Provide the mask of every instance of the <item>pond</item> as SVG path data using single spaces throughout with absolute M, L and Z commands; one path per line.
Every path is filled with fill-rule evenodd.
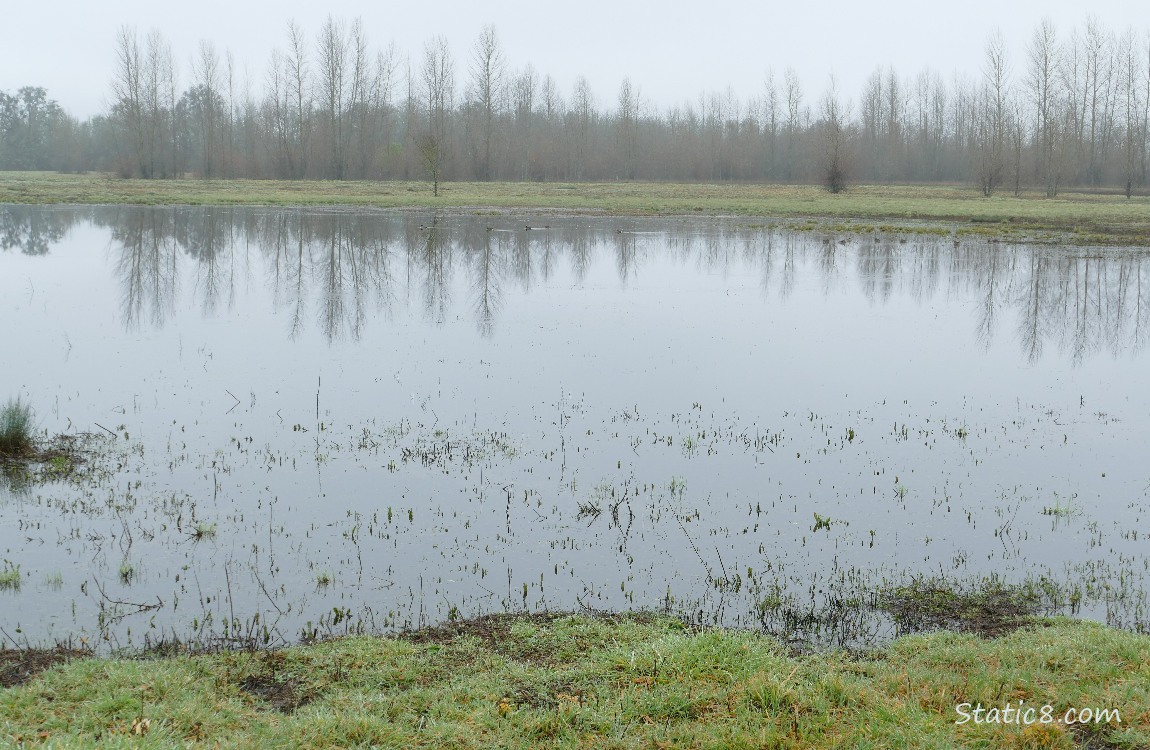
M 951 235 L 829 233 L 733 219 L 430 214 L 302 209 L 0 206 L 0 397 L 31 402 L 46 434 L 91 432 L 94 453 L 85 465 L 31 482 L 0 481 L 0 637 L 11 645 L 69 640 L 120 648 L 169 641 L 282 643 L 339 633 L 384 631 L 501 611 L 666 609 L 700 623 L 759 628 L 793 639 L 841 644 L 881 642 L 895 627 L 875 609 L 876 592 L 913 580 L 1027 582 L 1042 590 L 1048 609 L 1143 631 L 1150 623 L 1145 515 L 1150 475 L 1145 456 L 1149 413 L 1150 257 L 1145 250 L 1010 245 Z

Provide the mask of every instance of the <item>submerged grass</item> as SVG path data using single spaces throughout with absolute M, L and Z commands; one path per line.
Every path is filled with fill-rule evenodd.
M 0 742 L 28 746 L 134 746 L 320 747 L 533 748 L 545 746 L 627 748 L 827 748 L 831 747 L 1006 748 L 1147 747 L 1150 736 L 1150 638 L 1068 619 L 1040 621 L 991 641 L 949 631 L 908 637 L 862 657 L 833 652 L 795 656 L 766 636 L 746 632 L 691 629 L 667 617 L 533 616 L 484 618 L 393 638 L 350 638 L 270 652 L 235 652 L 153 659 L 44 659 L 49 669 L 0 694 Z M 991 708 L 1050 706 L 1053 717 L 1062 718 L 1068 709 L 1116 710 L 1102 723 L 961 723 L 959 704 Z
M 255 205 L 343 206 L 481 211 L 548 211 L 626 215 L 743 215 L 794 220 L 795 227 L 848 233 L 885 232 L 927 232 L 1034 241 L 1070 241 L 1086 244 L 1150 245 L 1150 198 L 1088 192 L 1066 192 L 1052 199 L 1037 191 L 986 198 L 970 186 L 859 186 L 835 196 L 815 185 L 707 184 L 617 182 L 611 183 L 442 183 L 439 197 L 433 197 L 429 183 L 392 181 L 166 180 L 125 180 L 102 174 L 65 175 L 39 172 L 0 172 L 0 203 Z

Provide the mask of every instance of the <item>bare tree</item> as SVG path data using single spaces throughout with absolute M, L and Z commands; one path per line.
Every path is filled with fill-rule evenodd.
M 1000 31 L 996 31 L 989 38 L 986 46 L 977 134 L 976 175 L 979 186 L 984 196 L 991 196 L 1002 180 L 1008 121 L 1008 66 L 1005 42 Z
M 116 67 L 112 84 L 113 101 L 112 115 L 120 124 L 119 132 L 127 138 L 128 163 L 121 167 L 121 173 L 128 177 L 134 173 L 144 173 L 148 167 L 147 150 L 147 128 L 145 118 L 142 68 L 143 64 L 136 30 L 124 25 L 118 31 L 116 41 Z
M 595 120 L 594 97 L 589 82 L 583 76 L 579 76 L 575 82 L 571 103 L 571 111 L 569 121 L 572 130 L 571 135 L 573 139 L 571 177 L 576 180 L 583 179 L 588 167 L 590 146 L 591 130 Z
M 338 180 L 344 179 L 346 174 L 346 114 L 349 107 L 349 100 L 355 100 L 355 82 L 349 78 L 348 62 L 350 42 L 348 33 L 343 23 L 336 21 L 330 14 L 320 31 L 317 41 L 317 54 L 319 65 L 319 93 L 324 109 L 325 132 L 324 139 L 327 143 L 329 158 L 327 174 Z
M 454 92 L 454 66 L 446 39 L 437 35 L 426 43 L 421 74 L 421 95 L 425 120 L 425 128 L 414 136 L 427 173 L 433 184 L 433 195 L 438 197 L 438 186 L 443 176 L 448 159 L 449 139 L 449 116 L 453 108 Z
M 1084 95 L 1085 109 L 1083 115 L 1086 132 L 1087 172 L 1088 178 L 1093 185 L 1101 181 L 1101 173 L 1110 140 L 1109 136 L 1113 123 L 1114 99 L 1116 92 L 1114 42 L 1112 34 L 1101 27 L 1095 18 L 1088 18 L 1084 35 L 1085 88 Z
M 1128 199 L 1132 196 L 1138 156 L 1142 113 L 1145 109 L 1145 102 L 1141 101 L 1142 63 L 1138 40 L 1131 28 L 1119 39 L 1119 53 L 1120 77 L 1122 96 L 1123 131 L 1123 177 L 1125 194 Z
M 289 169 L 296 178 L 306 176 L 309 163 L 309 153 L 312 129 L 312 121 L 314 104 L 311 92 L 310 75 L 310 65 L 308 60 L 306 39 L 302 29 L 292 20 L 288 25 L 288 49 L 286 54 L 285 65 L 287 77 L 287 99 L 290 108 L 289 119 L 292 124 L 289 135 L 291 145 L 288 161 Z
M 787 147 L 787 157 L 784 169 L 784 178 L 793 179 L 796 175 L 796 165 L 800 131 L 802 127 L 802 106 L 803 94 L 800 81 L 797 74 L 793 68 L 788 67 L 785 72 L 786 125 Z
M 623 179 L 634 179 L 637 171 L 638 113 L 638 94 L 633 88 L 629 77 L 625 77 L 621 84 L 618 96 L 618 108 L 616 116 L 616 136 L 619 153 L 618 163 Z
M 195 145 L 199 153 L 198 163 L 201 176 L 209 179 L 216 176 L 220 122 L 225 104 L 220 94 L 222 74 L 219 57 L 212 42 L 202 40 L 199 47 L 199 54 L 193 62 L 192 71 L 194 86 L 184 96 L 186 114 L 193 128 Z
M 765 75 L 763 95 L 760 116 L 761 121 L 760 130 L 763 135 L 765 150 L 763 169 L 766 179 L 774 178 L 777 173 L 777 165 L 779 105 L 778 94 L 773 70 L 768 69 Z
M 823 156 L 822 173 L 824 186 L 832 193 L 840 193 L 846 189 L 847 153 L 847 138 L 846 125 L 849 118 L 849 107 L 840 100 L 836 79 L 832 74 L 828 89 L 825 93 L 821 103 L 820 109 L 823 144 Z
M 534 67 L 529 64 L 515 76 L 511 88 L 511 106 L 514 137 L 510 155 L 514 170 L 512 174 L 519 179 L 527 179 L 534 174 L 542 176 L 540 166 L 537 162 L 537 147 L 536 106 L 539 95 L 539 81 Z
M 470 77 L 468 103 L 475 122 L 475 131 L 472 142 L 474 170 L 477 178 L 483 181 L 491 180 L 492 173 L 492 150 L 496 129 L 496 121 L 504 107 L 505 93 L 505 61 L 495 28 L 489 25 L 483 29 L 472 50 L 469 69 Z
M 164 144 L 174 141 L 174 89 L 175 69 L 170 47 L 158 31 L 151 31 L 142 50 L 135 29 L 123 26 L 118 33 L 116 44 L 116 66 L 112 86 L 114 100 L 112 114 L 127 137 L 125 160 L 121 165 L 121 173 L 149 178 L 166 176 L 170 166 Z
M 1057 83 L 1058 51 L 1055 27 L 1049 19 L 1044 19 L 1035 30 L 1027 51 L 1029 64 L 1027 83 L 1035 115 L 1035 144 L 1038 152 L 1037 173 L 1048 198 L 1057 195 L 1059 184 L 1059 175 L 1055 158 L 1055 149 L 1058 125 L 1056 112 L 1057 102 L 1055 87 Z

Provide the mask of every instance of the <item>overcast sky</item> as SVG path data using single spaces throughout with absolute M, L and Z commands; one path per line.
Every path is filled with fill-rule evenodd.
M 354 0 L 251 2 L 247 0 L 203 0 L 171 4 L 154 0 L 11 1 L 0 18 L 0 90 L 11 92 L 24 85 L 41 85 L 70 113 L 83 118 L 104 111 L 113 68 L 115 31 L 123 25 L 135 26 L 142 36 L 155 27 L 169 40 L 180 67 L 181 87 L 188 82 L 191 56 L 202 38 L 229 50 L 260 92 L 271 49 L 284 44 L 286 21 L 294 18 L 312 39 L 328 13 L 343 19 L 362 18 L 374 47 L 393 42 L 418 65 L 425 41 L 436 33 L 446 36 L 457 64 L 457 80 L 463 81 L 467 55 L 484 25 L 495 25 L 512 71 L 530 62 L 540 74 L 552 74 L 566 99 L 577 76 L 587 76 L 600 107 L 613 108 L 621 81 L 626 75 L 649 102 L 659 107 L 697 98 L 699 92 L 732 87 L 741 100 L 760 94 L 768 67 L 779 75 L 789 65 L 799 73 L 809 102 L 818 98 L 833 72 L 844 94 L 855 100 L 875 66 L 891 66 L 909 76 L 928 66 L 949 77 L 954 70 L 977 75 L 986 38 L 997 26 L 1005 37 L 1018 75 L 1024 71 L 1024 47 L 1038 21 L 1049 16 L 1061 34 L 1084 25 L 1088 12 L 1116 33 L 1132 26 L 1143 35 L 1150 24 L 1142 3 L 1124 0 L 972 0 L 942 4 L 915 2 L 862 3 L 857 0 L 712 0 L 708 2 L 596 0 L 558 4 L 512 0 L 400 2 Z

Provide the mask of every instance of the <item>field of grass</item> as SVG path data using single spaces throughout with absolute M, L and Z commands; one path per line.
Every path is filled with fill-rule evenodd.
M 73 174 L 0 172 L 0 203 L 66 204 L 319 205 L 475 211 L 484 210 L 642 215 L 728 215 L 777 218 L 798 222 L 813 218 L 819 227 L 851 231 L 869 231 L 875 229 L 973 233 L 1009 239 L 1104 244 L 1150 245 L 1150 199 L 1146 197 L 1067 192 L 1051 200 L 1036 191 L 1016 197 L 1005 191 L 988 199 L 969 186 L 852 186 L 846 193 L 833 195 L 817 186 L 787 185 L 650 183 L 442 183 L 439 198 L 432 197 L 430 183 L 417 182 L 228 180 L 127 180 L 99 174 Z
M 125 659 L 68 658 L 66 653 L 48 652 L 43 659 L 59 662 L 45 671 L 12 679 L 0 691 L 0 744 L 21 747 L 291 747 L 484 748 L 593 747 L 616 748 L 1150 748 L 1150 638 L 1081 622 L 1045 619 L 991 641 L 948 631 L 902 638 L 883 650 L 864 654 L 826 653 L 795 656 L 767 637 L 745 632 L 688 629 L 675 620 L 649 616 L 607 617 L 537 615 L 487 617 L 392 638 L 348 638 L 283 650 Z M 975 722 L 978 703 L 985 709 L 1035 708 L 1034 721 Z M 1062 723 L 1068 709 L 1117 711 L 1106 723 Z M 1050 706 L 1052 723 L 1041 723 L 1043 706 Z M 12 653 L 0 652 L 0 675 Z M 965 723 L 956 706 L 970 703 Z

